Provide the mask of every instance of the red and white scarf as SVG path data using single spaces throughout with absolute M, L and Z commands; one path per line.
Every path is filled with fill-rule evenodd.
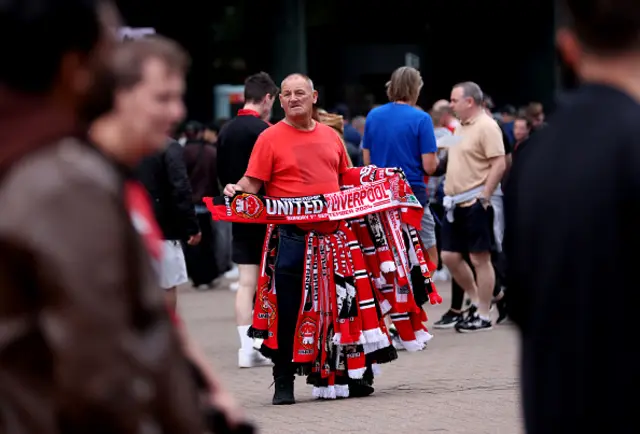
M 309 197 L 280 199 L 242 193 L 230 198 L 206 198 L 205 202 L 215 219 L 269 224 L 265 239 L 254 313 L 254 321 L 249 333 L 252 338 L 262 339 L 261 352 L 271 358 L 277 350 L 277 306 L 273 276 L 278 243 L 274 223 L 309 223 L 337 221 L 339 226 L 334 233 L 308 232 L 305 239 L 306 247 L 302 297 L 295 337 L 293 360 L 304 368 L 300 371 L 310 375 L 308 381 L 314 385 L 314 396 L 322 398 L 344 397 L 348 395 L 347 379 L 366 381 L 380 363 L 387 363 L 397 358 L 384 321 L 384 315 L 389 314 L 406 348 L 411 351 L 421 350 L 430 336 L 423 324 L 427 315 L 415 300 L 414 285 L 430 295 L 418 299 L 428 299 L 434 304 L 442 301 L 430 279 L 430 272 L 416 228 L 420 222 L 422 211 L 401 171 L 369 167 L 352 169 L 342 178 L 347 183 L 360 183 L 337 193 Z

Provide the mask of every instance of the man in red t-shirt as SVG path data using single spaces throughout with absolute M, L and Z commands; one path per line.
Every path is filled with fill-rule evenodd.
M 267 195 L 279 197 L 298 197 L 337 192 L 340 187 L 340 177 L 348 168 L 348 158 L 341 140 L 333 129 L 312 119 L 312 109 L 317 100 L 318 94 L 309 78 L 302 74 L 292 74 L 283 81 L 281 87 L 280 102 L 285 112 L 285 119 L 266 130 L 260 135 L 254 147 L 246 173 L 236 184 L 230 184 L 225 187 L 224 194 L 230 196 L 240 191 L 256 194 L 263 185 Z M 304 238 L 309 226 L 282 225 L 278 228 L 280 237 L 275 273 L 278 315 L 278 354 L 274 359 L 273 373 L 275 381 L 274 405 L 293 404 L 295 400 L 293 390 L 295 368 L 292 362 L 295 330 L 301 299 L 305 247 Z M 370 387 L 363 391 L 350 390 L 351 397 L 370 393 L 374 390 Z M 335 229 L 335 224 L 331 223 L 322 228 L 330 231 Z

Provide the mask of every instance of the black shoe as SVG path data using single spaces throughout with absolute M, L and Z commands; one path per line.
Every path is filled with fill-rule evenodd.
M 460 313 L 453 312 L 450 310 L 444 314 L 441 319 L 434 323 L 434 328 L 439 329 L 447 329 L 452 328 L 459 322 L 463 320 L 463 315 Z
M 290 405 L 295 404 L 294 389 L 294 378 L 290 377 L 280 377 L 275 379 L 275 390 L 272 402 L 273 405 Z
M 502 324 L 508 320 L 507 306 L 506 303 L 504 296 L 502 299 L 496 302 L 496 304 L 498 311 L 499 316 L 496 322 L 498 324 Z
M 356 398 L 365 397 L 370 395 L 374 393 L 374 388 L 370 385 L 355 383 L 349 383 L 349 398 Z
M 469 306 L 465 313 L 466 314 L 465 319 L 466 320 L 468 320 L 476 316 L 478 308 L 473 304 Z
M 469 316 L 463 321 L 459 323 L 455 326 L 456 331 L 462 333 L 470 333 L 480 331 L 485 331 L 492 330 L 493 327 L 491 322 L 483 319 L 476 313 L 472 316 Z

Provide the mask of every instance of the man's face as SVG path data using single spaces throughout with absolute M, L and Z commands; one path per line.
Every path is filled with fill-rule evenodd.
M 304 77 L 295 75 L 288 78 L 282 84 L 282 90 L 280 96 L 280 101 L 284 110 L 285 114 L 287 118 L 311 118 L 313 106 L 317 101 L 317 91 L 313 90 L 309 81 Z
M 529 135 L 530 132 L 526 121 L 522 119 L 518 119 L 514 121 L 513 129 L 515 140 L 520 141 L 526 139 Z
M 151 58 L 144 63 L 142 70 L 142 80 L 130 89 L 121 91 L 116 93 L 116 113 L 125 126 L 126 131 L 133 143 L 145 144 L 143 152 L 152 152 L 162 149 L 176 126 L 185 117 L 185 107 L 182 99 L 185 87 L 183 74 L 168 67 L 163 61 Z
M 456 87 L 452 89 L 450 107 L 461 120 L 467 120 L 471 111 L 473 107 L 472 98 L 465 98 L 463 89 L 460 87 Z

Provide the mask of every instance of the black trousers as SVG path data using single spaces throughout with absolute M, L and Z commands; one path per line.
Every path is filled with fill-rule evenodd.
M 188 275 L 192 279 L 194 286 L 205 285 L 209 284 L 220 275 L 216 259 L 216 237 L 210 213 L 198 213 L 197 217 L 202 236 L 200 243 L 194 246 L 190 246 L 183 242 L 183 248 Z
M 302 300 L 302 289 L 304 269 L 305 249 L 305 233 L 294 226 L 280 225 L 279 229 L 279 243 L 275 266 L 275 278 L 278 320 L 278 350 L 274 359 L 273 378 L 293 377 L 297 368 L 292 361 L 297 322 Z

